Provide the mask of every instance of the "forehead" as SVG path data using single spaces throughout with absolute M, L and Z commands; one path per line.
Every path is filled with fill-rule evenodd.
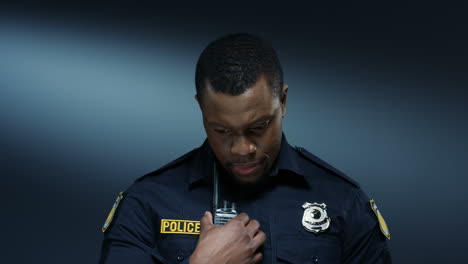
M 216 122 L 232 126 L 243 125 L 247 124 L 264 115 L 273 115 L 275 111 L 279 106 L 279 100 L 274 96 L 271 88 L 265 78 L 261 77 L 254 85 L 241 94 L 235 96 L 224 93 L 214 91 L 208 81 L 203 96 L 202 110 L 206 122 Z

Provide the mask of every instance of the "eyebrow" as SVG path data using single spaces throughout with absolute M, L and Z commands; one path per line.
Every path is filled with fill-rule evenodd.
M 265 121 L 269 120 L 269 119 L 273 118 L 273 115 L 265 115 L 258 118 L 250 123 L 249 126 Z M 220 123 L 216 122 L 208 122 L 208 125 L 213 126 L 226 127 L 226 126 Z
M 266 121 L 273 118 L 273 115 L 265 115 L 263 116 L 259 118 L 258 118 L 249 124 L 251 125 Z

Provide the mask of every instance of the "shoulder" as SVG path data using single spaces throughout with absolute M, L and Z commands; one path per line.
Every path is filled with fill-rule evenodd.
M 187 163 L 190 159 L 197 152 L 199 148 L 195 148 L 189 152 L 179 157 L 168 163 L 157 169 L 142 176 L 135 180 L 135 183 L 140 182 L 148 178 L 154 177 L 163 174 L 168 171 L 179 167 Z
M 345 182 L 350 184 L 355 187 L 355 188 L 360 189 L 360 187 L 359 183 L 354 180 L 353 179 L 331 165 L 310 152 L 304 148 L 303 147 L 295 146 L 294 150 L 295 149 L 305 161 L 316 167 L 317 167 L 327 172 L 338 179 Z
M 304 148 L 295 146 L 296 150 L 308 165 L 308 171 L 312 175 L 307 175 L 312 184 L 319 186 L 319 192 L 323 192 L 331 200 L 339 203 L 345 215 L 343 216 L 347 219 L 356 215 L 372 215 L 369 198 L 358 182 L 347 175 L 308 151 Z M 374 218 L 370 217 L 370 221 L 374 221 Z
M 192 150 L 173 160 L 159 168 L 155 170 L 145 174 L 136 179 L 133 183 L 125 192 L 128 196 L 140 197 L 140 198 L 144 197 L 149 193 L 153 193 L 157 190 L 163 188 L 177 188 L 177 186 L 182 186 L 187 175 L 188 169 L 188 165 L 190 161 L 197 152 L 199 148 L 196 148 Z
M 139 219 L 151 219 L 157 207 L 157 202 L 163 197 L 173 199 L 184 190 L 187 173 L 188 165 L 191 159 L 199 148 L 196 148 L 163 166 L 158 169 L 144 175 L 135 180 L 125 191 L 119 194 L 104 225 L 103 230 L 105 232 L 112 222 L 115 214 L 115 221 L 132 226 L 138 225 L 138 223 L 134 223 L 134 215 L 144 216 Z

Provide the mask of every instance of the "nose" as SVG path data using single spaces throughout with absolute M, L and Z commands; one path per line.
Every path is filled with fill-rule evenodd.
M 232 147 L 231 148 L 231 152 L 236 155 L 243 156 L 248 155 L 255 152 L 256 150 L 256 145 L 250 140 L 246 137 L 244 136 L 238 136 L 233 139 Z

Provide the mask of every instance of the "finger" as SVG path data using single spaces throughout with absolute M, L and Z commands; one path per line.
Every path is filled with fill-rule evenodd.
M 246 227 L 247 232 L 249 233 L 251 237 L 254 237 L 257 232 L 259 231 L 260 227 L 260 223 L 256 220 L 252 219 L 254 220 L 250 220 Z
M 252 240 L 252 244 L 255 249 L 257 249 L 265 243 L 267 238 L 264 232 L 263 231 L 259 231 L 253 238 Z
M 206 211 L 204 215 L 201 219 L 200 221 L 201 227 L 201 231 L 202 233 L 205 232 L 210 229 L 214 226 L 213 221 L 212 214 L 208 211 Z
M 248 224 L 249 220 L 249 216 L 245 213 L 242 213 L 240 214 L 231 220 L 235 220 L 234 219 L 239 221 L 244 225 L 242 226 L 246 226 Z
M 252 260 L 253 263 L 259 263 L 261 262 L 263 258 L 263 254 L 261 252 L 257 252 L 259 253 L 256 253 Z

